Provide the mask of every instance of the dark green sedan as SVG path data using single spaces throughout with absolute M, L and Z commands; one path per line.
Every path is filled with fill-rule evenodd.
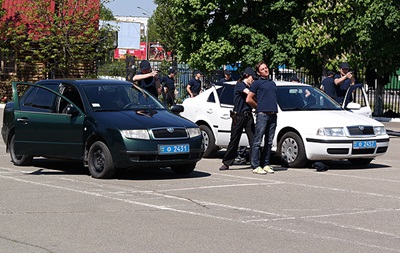
M 175 172 L 181 174 L 191 173 L 195 168 L 196 164 L 202 157 L 204 151 L 203 138 L 197 125 L 177 115 L 184 108 L 177 105 L 168 110 L 155 98 L 144 90 L 129 82 L 113 80 L 60 80 L 56 79 L 39 81 L 35 84 L 13 82 L 13 101 L 6 104 L 3 119 L 2 136 L 13 163 L 19 166 L 30 165 L 35 157 L 42 157 L 81 160 L 95 178 L 111 178 L 117 169 L 128 168 L 169 167 Z

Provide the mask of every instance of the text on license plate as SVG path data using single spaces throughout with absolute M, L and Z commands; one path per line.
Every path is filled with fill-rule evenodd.
M 190 151 L 190 145 L 188 144 L 181 144 L 179 145 L 159 145 L 159 154 L 168 154 L 185 153 L 189 153 Z
M 353 149 L 368 149 L 372 148 L 371 149 L 376 147 L 376 141 L 353 141 Z

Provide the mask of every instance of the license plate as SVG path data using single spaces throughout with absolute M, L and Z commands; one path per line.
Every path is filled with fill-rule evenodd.
M 190 145 L 188 144 L 181 144 L 179 145 L 159 145 L 159 154 L 170 154 L 185 153 L 189 153 L 190 151 Z
M 353 141 L 353 149 L 371 149 L 376 148 L 376 141 Z

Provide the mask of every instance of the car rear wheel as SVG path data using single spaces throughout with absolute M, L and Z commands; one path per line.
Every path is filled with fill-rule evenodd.
M 97 141 L 91 145 L 88 155 L 88 166 L 90 173 L 92 177 L 101 179 L 110 178 L 114 175 L 115 169 L 113 162 L 111 153 L 106 145 L 102 141 Z
M 278 151 L 281 159 L 285 166 L 292 167 L 304 167 L 307 163 L 307 159 L 305 154 L 305 150 L 303 142 L 299 135 L 293 132 L 288 132 L 283 135 L 279 142 Z
M 191 163 L 193 164 L 189 164 L 173 166 L 172 165 L 171 169 L 174 173 L 183 175 L 184 174 L 190 174 L 195 169 L 196 163 Z
M 215 144 L 215 138 L 211 130 L 208 126 L 204 125 L 200 125 L 199 127 L 201 131 L 203 138 L 204 142 L 204 146 L 205 150 L 203 157 L 206 158 L 210 158 L 215 156 L 217 151 L 217 148 Z
M 356 165 L 366 165 L 370 164 L 370 162 L 374 159 L 370 158 L 354 158 L 352 159 L 348 159 L 351 164 Z
M 15 141 L 15 135 L 13 135 L 10 140 L 9 147 L 11 159 L 14 165 L 21 166 L 28 166 L 32 164 L 33 156 L 29 155 L 17 154 L 15 152 L 15 145 L 14 147 Z

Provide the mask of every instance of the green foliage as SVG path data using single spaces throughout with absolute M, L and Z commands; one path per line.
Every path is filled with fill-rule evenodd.
M 114 62 L 110 62 L 99 67 L 98 71 L 98 75 L 101 76 L 117 76 L 124 77 L 126 76 L 126 72 L 125 61 L 112 61 Z
M 16 13 L 13 18 L 8 21 L 3 28 L 7 38 L 7 46 L 25 56 L 24 62 L 33 64 L 38 62 L 45 63 L 45 67 L 43 73 L 55 72 L 59 73 L 63 76 L 68 77 L 71 69 L 85 63 L 93 63 L 104 56 L 111 48 L 110 39 L 99 40 L 105 32 L 98 27 L 98 23 L 100 11 L 99 8 L 93 8 L 94 1 L 86 0 L 54 0 L 54 9 L 51 8 L 50 1 L 44 0 L 25 0 L 22 7 L 27 10 L 22 13 Z

